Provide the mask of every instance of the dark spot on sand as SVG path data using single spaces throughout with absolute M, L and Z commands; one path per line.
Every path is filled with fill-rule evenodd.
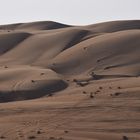
M 7 137 L 3 136 L 0 136 L 0 139 L 5 139 Z
M 48 94 L 49 98 L 50 97 L 54 95 L 51 93 Z
M 8 66 L 4 66 L 4 68 L 8 68 Z
M 90 98 L 94 98 L 93 93 L 92 91 L 90 94 Z
M 33 136 L 29 136 L 28 138 L 31 139 L 35 139 L 37 137 Z
M 51 137 L 48 139 L 53 140 L 55 139 L 55 137 Z
M 100 59 L 96 61 L 98 62 L 102 61 L 100 60 Z
M 127 136 L 123 136 L 123 140 L 128 140 L 128 137 Z
M 37 132 L 37 134 L 41 134 L 42 133 L 39 129 Z
M 99 87 L 99 89 L 103 89 L 103 87 Z
M 87 92 L 85 91 L 83 91 L 83 94 L 87 94 Z
M 123 93 L 117 92 L 113 95 L 118 96 Z
M 65 130 L 64 133 L 68 133 L 70 131 Z
M 73 82 L 78 82 L 77 79 L 73 79 Z
M 95 95 L 99 93 L 95 92 L 94 92 Z
M 88 48 L 86 47 L 82 48 L 85 50 Z
M 121 89 L 121 87 L 118 87 L 118 89 Z
M 95 91 L 98 93 L 101 91 L 99 90 Z
M 110 66 L 106 67 L 103 69 L 106 70 L 110 68 Z

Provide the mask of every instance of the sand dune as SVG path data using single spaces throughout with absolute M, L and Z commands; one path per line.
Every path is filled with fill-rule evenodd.
M 99 32 L 113 32 L 125 30 L 138 29 L 140 28 L 140 21 L 138 20 L 130 20 L 128 21 L 118 21 L 106 22 L 97 24 L 89 25 L 89 27 L 88 25 L 89 29 Z
M 80 43 L 61 53 L 52 60 L 52 63 L 55 63 L 55 67 L 53 64 L 51 68 L 58 72 L 63 73 L 76 73 L 83 72 L 87 70 L 92 69 L 96 72 L 97 71 L 98 73 L 103 72 L 104 74 L 104 69 L 108 66 L 107 72 L 116 74 L 119 73 L 126 73 L 126 75 L 129 71 L 129 69 L 127 73 L 121 69 L 120 71 L 114 72 L 115 67 L 116 68 L 120 68 L 126 65 L 131 67 L 131 66 L 135 67 L 135 65 L 138 65 L 136 69 L 134 68 L 133 72 L 130 68 L 130 74 L 139 74 L 139 69 L 140 67 L 139 62 L 139 55 L 140 47 L 139 49 L 140 39 L 139 41 L 140 35 L 140 31 L 138 30 L 129 30 L 125 31 L 122 31 L 98 36 L 93 38 L 87 39 L 87 40 Z M 73 67 L 73 71 L 71 71 L 71 67 Z M 112 71 L 108 70 L 108 69 L 112 69 Z
M 84 26 L 75 26 L 67 25 L 51 21 L 13 24 L 0 26 L 0 125 L 0 139 L 4 139 L 13 140 L 20 139 L 59 140 L 130 140 L 140 140 L 140 116 L 139 112 L 140 104 L 139 100 L 140 96 L 140 54 L 140 20 L 129 21 L 117 21 L 107 22 Z
M 1 88 L 0 96 L 0 101 L 3 102 L 11 101 L 16 100 L 21 100 L 38 98 L 43 96 L 52 94 L 54 92 L 65 89 L 67 86 L 66 82 L 65 82 L 62 80 L 61 79 L 59 75 L 58 75 L 54 72 L 48 69 L 39 68 L 26 66 L 22 66 L 18 67 L 8 67 L 6 71 L 5 68 L 1 68 L 0 75 L 0 90 Z
M 26 23 L 22 23 L 10 25 L 2 25 L 1 24 L 0 29 L 8 30 L 6 29 L 11 30 L 46 30 L 57 29 L 61 28 L 70 27 L 70 25 L 67 25 L 51 21 L 41 21 L 43 22 L 38 22 Z

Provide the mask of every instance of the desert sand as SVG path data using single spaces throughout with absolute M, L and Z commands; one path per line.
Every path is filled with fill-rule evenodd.
M 9 140 L 26 140 L 30 139 L 45 140 L 140 140 L 140 20 L 131 20 L 127 21 L 114 21 L 95 24 L 84 26 L 75 26 L 67 25 L 51 21 L 13 24 L 0 26 L 0 139 Z

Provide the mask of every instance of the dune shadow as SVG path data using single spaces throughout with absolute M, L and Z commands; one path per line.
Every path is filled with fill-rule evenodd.
M 54 92 L 57 92 L 63 90 L 68 86 L 66 82 L 65 84 L 65 82 L 61 80 L 62 81 L 57 81 L 52 84 L 47 85 L 44 87 L 39 89 L 29 90 L 9 91 L 0 91 L 0 103 L 10 102 L 14 101 L 18 101 L 27 100 L 39 98 L 45 96 L 51 96 L 56 93 Z

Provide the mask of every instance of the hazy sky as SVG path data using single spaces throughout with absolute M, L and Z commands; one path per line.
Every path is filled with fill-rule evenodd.
M 99 22 L 112 20 L 129 19 L 140 19 L 140 0 L 0 0 L 0 24 L 5 24 L 21 22 L 25 22 L 43 20 L 49 20 L 56 21 L 68 24 L 75 24 L 79 25 L 88 24 Z

